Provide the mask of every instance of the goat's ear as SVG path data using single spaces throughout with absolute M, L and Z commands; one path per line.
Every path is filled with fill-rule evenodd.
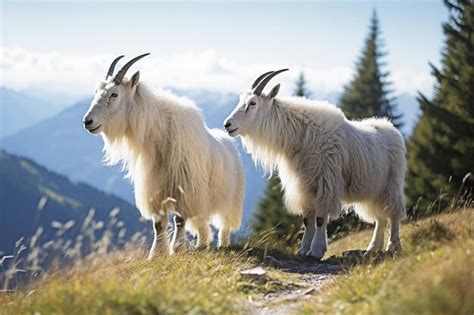
M 276 97 L 278 93 L 280 88 L 280 84 L 278 84 L 273 87 L 268 95 L 271 99 L 272 98 Z
M 132 88 L 136 86 L 137 85 L 139 81 L 140 73 L 138 70 L 132 77 L 130 81 L 131 86 Z

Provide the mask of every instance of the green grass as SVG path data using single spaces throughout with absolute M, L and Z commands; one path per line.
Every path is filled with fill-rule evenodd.
M 199 250 L 183 253 L 170 257 L 158 257 L 150 261 L 145 260 L 146 255 L 137 251 L 108 254 L 83 261 L 81 265 L 68 269 L 47 273 L 43 279 L 30 283 L 27 287 L 8 294 L 0 294 L 0 314 L 155 314 L 240 314 L 248 312 L 248 299 L 250 295 L 256 299 L 263 294 L 286 289 L 288 284 L 297 279 L 295 275 L 285 274 L 268 266 L 268 281 L 262 283 L 240 277 L 240 271 L 258 265 L 261 259 L 259 251 L 249 255 L 248 251 L 240 250 Z
M 197 251 L 168 258 L 158 258 L 147 262 L 137 251 L 130 257 L 121 254 L 111 255 L 84 262 L 84 266 L 70 270 L 52 274 L 48 279 L 32 284 L 20 291 L 0 298 L 2 305 L 0 312 L 4 314 L 24 314 L 38 312 L 42 314 L 178 314 L 186 313 L 201 314 L 226 314 L 238 312 L 244 307 L 243 294 L 235 294 L 243 284 L 237 271 L 251 261 L 238 258 L 236 252 L 211 252 Z
M 404 250 L 401 255 L 387 259 L 376 265 L 360 265 L 335 279 L 324 288 L 300 310 L 302 314 L 328 313 L 351 314 L 474 314 L 474 211 L 470 209 L 441 215 L 402 226 L 402 239 Z M 370 240 L 370 230 L 344 238 L 329 245 L 330 254 L 339 254 L 348 249 L 363 248 Z
M 171 257 L 159 257 L 147 262 L 145 253 L 138 250 L 130 250 L 98 255 L 83 260 L 71 267 L 45 273 L 42 277 L 11 293 L 0 293 L 0 314 L 228 314 L 248 314 L 251 310 L 249 298 L 258 301 L 265 294 L 294 288 L 299 279 L 297 274 L 286 273 L 265 265 L 270 281 L 257 282 L 242 278 L 240 274 L 241 270 L 262 264 L 263 257 L 268 254 L 281 260 L 290 259 L 300 261 L 283 248 L 279 250 L 269 249 L 264 236 L 250 241 L 245 248 L 226 250 L 202 250 L 180 253 Z M 398 256 L 386 258 L 377 264 L 361 264 L 332 279 L 298 310 L 303 314 L 327 313 L 354 314 L 474 314 L 474 210 L 464 210 L 402 225 L 403 253 Z M 371 231 L 363 231 L 330 243 L 327 257 L 340 254 L 351 249 L 365 248 L 370 239 Z

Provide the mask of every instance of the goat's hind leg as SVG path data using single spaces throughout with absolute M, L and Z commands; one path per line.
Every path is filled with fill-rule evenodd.
M 398 219 L 392 219 L 394 218 L 390 219 L 390 235 L 389 242 L 388 242 L 386 250 L 390 252 L 399 252 L 402 250 L 401 243 L 399 235 L 400 224 L 400 220 Z
M 387 251 L 392 252 L 400 252 L 402 249 L 400 238 L 400 221 L 406 217 L 406 209 L 404 203 L 403 192 L 402 188 L 398 191 L 400 191 L 393 200 L 393 211 L 392 211 L 389 219 L 390 223 L 390 236 L 389 241 L 387 245 Z

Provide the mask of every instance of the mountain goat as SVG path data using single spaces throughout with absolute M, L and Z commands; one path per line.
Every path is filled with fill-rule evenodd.
M 276 75 L 289 69 L 266 72 L 255 81 L 250 91 L 241 94 L 240 102 L 224 123 L 224 127 L 232 137 L 240 135 L 244 147 L 251 153 L 254 160 L 270 173 L 277 171 L 283 185 L 285 205 L 292 214 L 302 214 L 305 228 L 301 246 L 296 255 L 313 257 L 321 259 L 327 250 L 327 235 L 326 228 L 329 216 L 335 216 L 341 211 L 343 203 L 353 205 L 358 216 L 367 222 L 375 223 L 375 230 L 368 248 L 369 252 L 383 248 L 385 230 L 390 222 L 390 237 L 386 248 L 390 251 L 397 251 L 401 249 L 399 234 L 400 221 L 406 217 L 403 191 L 406 166 L 404 139 L 399 131 L 386 119 L 371 118 L 360 121 L 348 121 L 341 110 L 326 102 L 314 101 L 298 97 L 276 98 L 280 88 L 279 84 L 272 88 L 268 95 L 262 94 L 264 87 Z
M 125 74 L 132 64 L 149 54 L 143 54 L 126 63 L 113 78 L 114 69 L 121 56 L 113 61 L 105 79 L 99 83 L 89 109 L 83 120 L 84 126 L 90 134 L 101 134 L 104 142 L 105 161 L 109 164 L 122 163 L 134 186 L 136 204 L 143 217 L 153 220 L 155 236 L 149 257 L 153 256 L 155 249 L 159 247 L 172 253 L 181 244 L 186 244 L 184 228 L 197 236 L 197 247 L 207 246 L 212 239 L 209 222 L 219 229 L 218 246 L 229 246 L 231 231 L 239 228 L 242 214 L 244 186 L 244 176 L 239 156 L 232 139 L 223 131 L 207 128 L 200 111 L 191 101 L 161 90 L 153 92 L 139 81 L 139 72 L 135 73 L 130 80 L 124 79 Z M 175 212 L 174 234 L 170 245 L 167 236 L 168 212 Z

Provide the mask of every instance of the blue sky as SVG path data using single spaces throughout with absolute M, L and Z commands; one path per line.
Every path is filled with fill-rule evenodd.
M 233 3 L 211 2 L 181 2 L 177 3 L 92 1 L 44 2 L 8 2 L 2 2 L 1 22 L 2 84 L 17 89 L 33 87 L 55 90 L 69 89 L 71 93 L 87 93 L 107 68 L 111 58 L 122 53 L 131 56 L 144 52 L 152 52 L 151 58 L 136 67 L 142 69 L 143 77 L 158 84 L 183 88 L 205 88 L 231 92 L 236 92 L 250 84 L 251 79 L 271 67 L 291 67 L 293 71 L 281 79 L 288 92 L 292 87 L 291 83 L 301 69 L 306 72 L 312 88 L 322 94 L 339 90 L 350 79 L 355 61 L 361 50 L 373 9 L 377 9 L 385 42 L 387 69 L 392 72 L 391 78 L 399 92 L 431 91 L 432 82 L 428 61 L 438 64 L 442 45 L 441 23 L 447 19 L 447 11 L 439 1 L 381 1 L 363 2 L 359 1 L 287 3 L 283 2 L 237 2 Z

